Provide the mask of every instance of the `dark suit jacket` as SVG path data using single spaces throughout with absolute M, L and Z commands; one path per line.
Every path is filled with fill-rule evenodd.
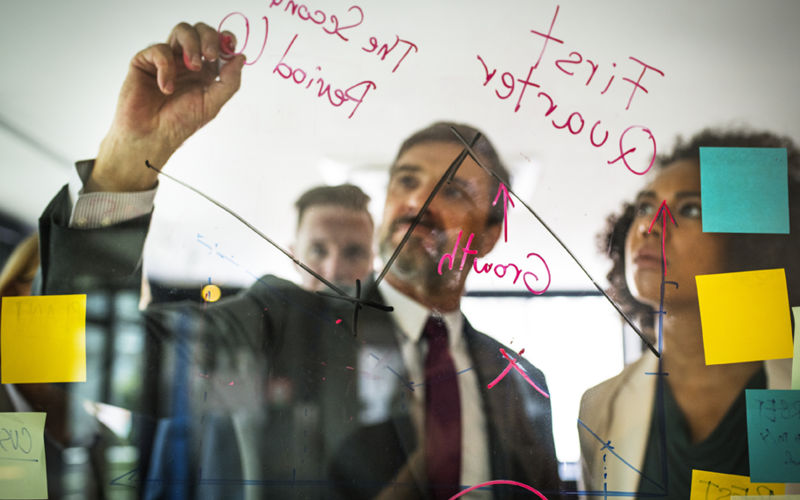
M 187 494 L 199 497 L 239 497 L 244 495 L 275 498 L 371 498 L 393 479 L 418 444 L 409 410 L 405 370 L 401 363 L 385 371 L 387 379 L 398 378 L 384 398 L 383 418 L 365 423 L 361 417 L 364 408 L 363 373 L 359 373 L 359 357 L 370 351 L 391 352 L 397 350 L 396 326 L 390 314 L 367 307 L 360 312 L 357 338 L 352 335 L 352 305 L 311 294 L 290 283 L 268 275 L 238 296 L 205 306 L 187 304 L 151 307 L 145 312 L 149 338 L 150 402 L 142 406 L 169 420 L 161 427 L 145 488 L 154 497 L 170 495 L 176 484 L 185 485 Z M 486 387 L 509 363 L 499 352 L 502 345 L 465 323 L 464 336 L 478 378 L 487 425 L 492 479 L 513 480 L 528 484 L 554 499 L 561 490 L 553 441 L 550 402 L 513 371 L 491 390 Z M 70 205 L 65 187 L 47 208 L 40 221 L 43 294 L 92 293 L 103 287 L 139 289 L 141 252 L 151 217 L 142 217 L 108 228 L 93 230 L 67 229 Z M 494 486 L 495 498 L 531 498 L 531 493 L 514 486 Z M 520 364 L 540 387 L 547 388 L 543 374 L 523 359 Z M 424 498 L 424 488 L 414 482 L 396 487 L 415 489 Z

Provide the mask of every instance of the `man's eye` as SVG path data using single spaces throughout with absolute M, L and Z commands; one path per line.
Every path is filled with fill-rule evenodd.
M 366 249 L 361 247 L 349 247 L 345 249 L 344 255 L 346 259 L 351 260 L 359 260 L 368 256 L 368 252 Z
M 442 188 L 442 192 L 445 197 L 453 199 L 463 197 L 464 195 L 463 191 L 457 187 L 450 185 L 446 185 Z
M 323 258 L 327 256 L 327 249 L 324 245 L 318 244 L 314 244 L 311 248 L 311 252 L 312 256 L 319 258 Z
M 412 189 L 418 185 L 417 179 L 412 176 L 405 175 L 398 178 L 397 183 L 401 186 L 408 189 Z

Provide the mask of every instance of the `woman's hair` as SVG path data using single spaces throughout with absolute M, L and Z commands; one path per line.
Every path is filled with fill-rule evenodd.
M 738 130 L 705 129 L 686 141 L 679 137 L 673 151 L 666 155 L 659 155 L 655 164 L 656 170 L 662 170 L 679 161 L 695 161 L 699 164 L 701 147 L 786 148 L 788 157 L 788 186 L 790 218 L 790 234 L 760 234 L 738 233 L 731 234 L 729 253 L 728 272 L 735 272 L 762 269 L 784 268 L 786 273 L 790 304 L 800 304 L 800 260 L 797 256 L 800 240 L 800 152 L 791 139 L 766 132 Z M 625 275 L 625 241 L 635 216 L 634 204 L 624 203 L 621 213 L 608 216 L 605 231 L 598 236 L 598 246 L 612 261 L 612 267 L 607 276 L 610 283 L 610 295 L 615 299 L 626 314 L 639 321 L 643 328 L 648 329 L 652 326 L 654 316 L 650 307 L 635 300 L 628 288 Z
M 0 297 L 4 296 L 8 293 L 11 286 L 18 282 L 29 282 L 33 280 L 39 265 L 38 238 L 38 233 L 34 233 L 23 240 L 14 250 L 0 273 Z

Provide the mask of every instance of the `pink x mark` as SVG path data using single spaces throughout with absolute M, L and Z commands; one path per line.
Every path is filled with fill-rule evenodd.
M 502 347 L 500 351 L 505 358 L 509 360 L 509 365 L 501 372 L 497 378 L 488 385 L 488 390 L 493 387 L 508 374 L 511 369 L 513 368 L 519 372 L 529 384 L 545 397 L 549 398 L 549 395 L 537 386 L 517 364 L 517 360 L 510 357 Z M 523 354 L 525 349 L 522 349 L 519 354 Z

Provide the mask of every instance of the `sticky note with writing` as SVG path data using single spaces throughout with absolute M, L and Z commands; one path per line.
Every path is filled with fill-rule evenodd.
M 780 495 L 776 496 L 762 495 L 757 495 L 755 496 L 751 495 L 745 496 L 737 497 L 737 500 L 790 500 L 800 500 L 800 495 Z
M 2 299 L 2 316 L 0 320 L 0 383 L 46 383 L 86 381 L 85 327 L 86 313 L 86 295 L 63 295 L 59 296 L 8 297 Z
M 783 495 L 785 491 L 785 483 L 752 483 L 748 476 L 731 475 L 698 470 L 692 470 L 692 479 L 690 500 L 714 500 L 720 498 L 726 498 L 730 496 L 761 495 L 767 496 L 772 495 Z
M 702 211 L 703 232 L 754 233 L 770 233 L 789 234 L 788 173 L 787 152 L 785 148 L 700 148 Z
M 786 277 L 783 269 L 768 270 L 696 276 L 706 365 L 788 358 L 793 357 L 793 346 Z
M 0 413 L 0 499 L 38 499 L 47 498 L 47 481 L 43 435 L 46 413 Z
M 800 482 L 800 390 L 746 390 L 746 400 L 750 470 L 751 480 L 765 482 Z

